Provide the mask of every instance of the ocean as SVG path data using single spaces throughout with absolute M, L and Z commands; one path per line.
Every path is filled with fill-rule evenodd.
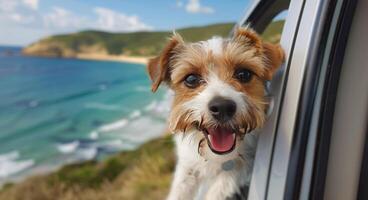
M 20 54 L 21 48 L 13 47 L 0 47 L 0 184 L 21 179 L 27 176 L 54 170 L 65 164 L 94 159 L 99 160 L 119 151 L 133 149 L 149 139 L 162 135 L 166 129 L 166 120 L 169 108 L 170 95 L 168 91 L 163 88 L 153 95 L 150 90 L 150 82 L 147 76 L 144 65 L 118 62 L 77 60 L 71 59 L 27 57 Z

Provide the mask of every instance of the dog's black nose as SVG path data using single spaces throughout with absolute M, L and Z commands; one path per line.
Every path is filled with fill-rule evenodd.
M 210 112 L 215 119 L 221 122 L 225 122 L 231 119 L 234 115 L 236 111 L 236 103 L 232 100 L 227 99 L 222 97 L 216 96 L 218 97 L 215 97 L 209 102 L 208 107 Z

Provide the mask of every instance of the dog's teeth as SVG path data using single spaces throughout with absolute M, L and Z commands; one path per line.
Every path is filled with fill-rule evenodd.
M 212 144 L 213 138 L 212 139 L 213 136 L 209 134 L 208 137 L 209 140 Z
M 234 140 L 236 138 L 236 134 L 234 133 L 232 135 Z

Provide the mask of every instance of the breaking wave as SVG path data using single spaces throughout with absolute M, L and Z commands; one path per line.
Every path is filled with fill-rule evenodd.
M 8 153 L 2 154 L 0 154 L 0 179 L 6 178 L 12 175 L 22 171 L 31 167 L 35 164 L 33 160 L 29 159 L 30 160 L 20 160 L 20 155 L 18 151 L 13 151 Z

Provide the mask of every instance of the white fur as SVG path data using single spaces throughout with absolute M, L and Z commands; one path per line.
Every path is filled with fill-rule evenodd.
M 256 132 L 245 135 L 244 139 L 237 137 L 236 146 L 233 151 L 225 155 L 219 155 L 212 152 L 206 143 L 200 156 L 198 152 L 198 146 L 200 142 L 204 137 L 203 133 L 196 130 L 191 130 L 185 133 L 180 132 L 175 134 L 175 138 L 178 160 L 174 178 L 168 200 L 189 200 L 193 199 L 218 200 L 223 200 L 238 192 L 240 186 L 249 185 L 250 176 L 252 168 L 257 136 Z M 192 117 L 199 120 L 201 116 L 211 117 L 208 110 L 208 103 L 214 96 L 221 96 L 232 100 L 236 102 L 237 108 L 236 115 L 246 111 L 247 107 L 244 94 L 236 90 L 230 85 L 220 80 L 212 70 L 206 81 L 207 87 L 195 97 L 183 105 L 187 109 L 192 110 Z M 233 164 L 233 168 L 226 169 L 222 166 L 229 164 Z
M 205 147 L 204 156 L 200 156 L 197 151 L 202 134 L 195 131 L 183 137 L 183 133 L 176 133 L 175 140 L 177 147 L 177 151 L 178 161 L 174 178 L 168 200 L 189 200 L 194 199 L 217 200 L 223 200 L 239 192 L 239 186 L 249 185 L 250 177 L 253 164 L 253 158 L 256 147 L 257 135 L 256 133 L 250 133 L 245 136 L 243 140 L 238 139 L 236 149 L 231 153 L 224 155 L 218 155 L 213 153 L 206 144 Z M 228 162 L 234 163 L 233 169 L 225 170 L 222 165 Z
M 223 51 L 223 47 L 224 39 L 220 37 L 214 37 L 206 41 L 201 42 L 201 45 L 203 45 L 203 47 L 207 52 L 211 52 L 215 55 L 222 55 Z

